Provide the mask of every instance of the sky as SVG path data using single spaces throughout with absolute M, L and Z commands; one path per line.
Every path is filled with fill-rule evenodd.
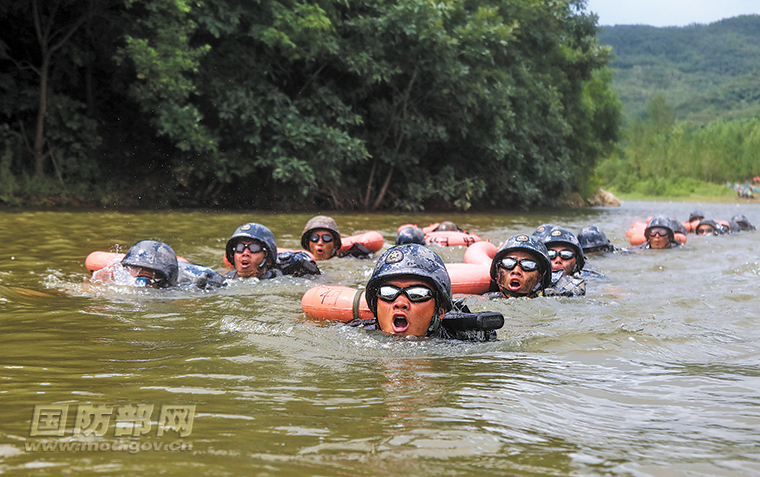
M 599 17 L 599 25 L 603 26 L 639 24 L 661 27 L 666 26 L 686 26 L 694 23 L 707 24 L 727 18 L 748 14 L 760 14 L 760 0 L 587 0 L 587 11 L 596 13 Z

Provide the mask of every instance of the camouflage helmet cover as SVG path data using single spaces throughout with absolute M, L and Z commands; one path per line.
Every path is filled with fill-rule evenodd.
M 512 251 L 526 251 L 535 257 L 539 264 L 539 272 L 542 273 L 540 288 L 545 289 L 551 285 L 552 277 L 551 269 L 552 268 L 547 249 L 543 242 L 537 237 L 524 234 L 519 234 L 509 238 L 495 254 L 492 261 L 490 271 L 491 278 L 496 280 L 498 273 L 499 262 Z
M 599 227 L 592 225 L 581 229 L 577 237 L 579 243 L 584 252 L 590 249 L 605 247 L 610 250 L 612 247 L 609 240 L 604 232 Z
M 551 245 L 562 244 L 571 248 L 576 253 L 576 265 L 573 273 L 580 271 L 585 266 L 585 258 L 580 244 L 576 236 L 572 232 L 560 227 L 554 227 L 548 235 L 544 236 L 543 240 L 548 250 Z
M 337 225 L 334 219 L 328 216 L 315 216 L 309 220 L 304 228 L 301 239 L 301 245 L 305 250 L 309 250 L 309 239 L 313 232 L 318 229 L 324 229 L 331 232 L 335 243 L 335 247 L 333 253 L 334 255 L 341 247 L 341 236 Z
M 273 233 L 266 226 L 256 223 L 246 223 L 237 228 L 227 242 L 225 252 L 226 257 L 230 264 L 234 264 L 234 248 L 240 238 L 249 238 L 258 241 L 263 245 L 265 250 L 266 264 L 270 268 L 275 265 L 277 258 L 277 247 L 276 240 Z
M 410 225 L 400 229 L 398 232 L 395 244 L 398 245 L 412 243 L 420 244 L 421 245 L 425 245 L 425 238 L 424 233 L 421 228 L 414 226 Z
M 452 294 L 451 281 L 443 260 L 435 252 L 424 246 L 417 244 L 405 244 L 391 247 L 379 257 L 375 268 L 366 288 L 366 299 L 370 309 L 376 316 L 377 312 L 377 295 L 380 286 L 389 279 L 405 277 L 419 277 L 433 286 L 436 293 L 437 307 L 443 307 L 445 311 L 450 311 L 452 307 Z
M 155 271 L 160 277 L 158 284 L 159 287 L 166 287 L 175 286 L 177 283 L 179 271 L 177 256 L 171 247 L 164 243 L 154 240 L 142 240 L 133 245 L 125 255 L 120 263 L 125 266 L 132 266 L 144 268 Z

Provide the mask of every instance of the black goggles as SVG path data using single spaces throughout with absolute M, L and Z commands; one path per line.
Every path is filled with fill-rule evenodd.
M 649 230 L 647 235 L 650 237 L 655 236 L 667 237 L 669 234 L 668 230 L 664 228 L 653 228 Z
M 333 237 L 331 234 L 327 233 L 323 234 L 313 233 L 310 238 L 310 241 L 315 243 L 319 241 L 320 237 L 324 243 L 329 243 L 333 241 Z
M 405 288 L 401 288 L 393 285 L 387 284 L 378 288 L 378 299 L 388 302 L 392 302 L 396 300 L 399 295 L 403 293 L 410 301 L 415 303 L 424 302 L 434 298 L 434 293 L 431 289 L 421 285 L 413 285 Z
M 538 264 L 536 261 L 528 259 L 518 260 L 514 258 L 510 257 L 506 257 L 500 261 L 500 267 L 504 268 L 508 270 L 513 270 L 518 264 L 524 272 L 532 272 L 538 270 Z
M 572 260 L 575 256 L 575 252 L 569 249 L 564 249 L 559 251 L 548 249 L 548 255 L 550 260 L 554 260 L 558 255 L 563 260 Z
M 237 243 L 234 248 L 235 253 L 243 253 L 246 248 L 253 254 L 261 252 L 265 249 L 261 244 L 254 242 L 250 243 Z

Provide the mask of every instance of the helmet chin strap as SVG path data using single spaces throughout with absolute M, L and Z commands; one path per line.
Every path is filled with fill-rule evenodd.
M 431 320 L 429 327 L 427 331 L 426 336 L 430 336 L 434 333 L 440 328 L 441 324 L 441 319 L 437 299 L 436 301 L 436 307 Z

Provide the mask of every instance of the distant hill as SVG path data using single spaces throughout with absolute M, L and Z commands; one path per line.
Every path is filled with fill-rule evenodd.
M 760 15 L 748 15 L 731 18 L 707 25 L 693 25 L 685 27 L 667 27 L 661 28 L 642 25 L 619 25 L 602 28 L 599 37 L 602 44 L 611 46 L 617 58 L 609 65 L 616 71 L 613 87 L 619 94 L 627 117 L 638 117 L 642 115 L 647 101 L 655 94 L 662 93 L 670 106 L 674 108 L 677 119 L 704 122 L 720 119 L 742 119 L 760 116 Z

